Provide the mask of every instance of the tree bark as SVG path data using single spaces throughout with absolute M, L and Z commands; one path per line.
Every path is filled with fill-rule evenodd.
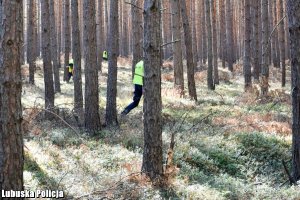
M 162 65 L 161 56 L 161 24 L 159 23 L 160 19 L 160 0 L 145 0 L 144 7 L 144 49 L 145 53 L 144 70 L 145 74 L 144 79 L 144 90 L 145 92 L 143 109 L 144 113 L 144 147 L 142 169 L 143 172 L 154 181 L 156 178 L 160 178 L 163 173 L 162 139 L 162 123 L 161 112 L 162 108 L 161 95 L 161 63 Z
M 216 6 L 217 2 L 216 1 L 212 1 L 212 24 L 213 44 L 213 63 L 213 69 L 214 71 L 213 76 L 214 80 L 214 84 L 219 84 L 218 66 L 218 54 L 217 43 L 218 45 L 217 38 L 217 4 Z
M 233 71 L 234 53 L 233 44 L 234 46 L 233 37 L 233 13 L 232 9 L 231 0 L 226 0 L 226 32 L 227 44 L 227 56 L 228 68 L 231 72 Z
M 226 29 L 225 12 L 225 0 L 220 0 L 219 2 L 220 24 L 220 44 L 221 42 L 220 48 L 222 63 L 222 67 L 225 68 L 226 66 L 226 33 Z
M 102 17 L 103 9 L 103 0 L 98 0 L 97 5 L 97 40 L 97 67 L 101 73 L 102 71 L 102 54 L 103 50 L 104 38 L 103 33 L 104 35 L 103 26 L 103 21 Z
M 36 67 L 37 47 L 37 25 L 36 20 L 37 22 L 36 14 L 37 10 L 36 8 L 36 4 L 35 0 L 29 0 L 29 16 L 28 14 L 29 19 L 28 28 L 27 27 L 28 33 L 27 32 L 28 40 L 28 48 L 27 53 L 29 65 L 29 83 L 31 84 L 35 84 L 34 75 Z
M 254 50 L 253 63 L 253 76 L 255 81 L 258 82 L 259 82 L 260 68 L 260 61 L 259 50 L 260 46 L 259 33 L 259 25 L 260 27 L 259 20 L 259 16 L 261 13 L 259 9 L 259 6 L 260 0 L 254 0 L 253 3 L 253 10 L 254 14 L 253 25 L 253 32 L 254 37 L 253 46 Z
M 65 67 L 68 66 L 69 66 L 70 46 L 71 46 L 70 43 L 70 5 L 69 0 L 65 0 L 64 15 L 64 36 L 65 34 L 64 41 L 65 42 L 64 49 L 65 54 L 64 59 L 64 81 L 67 81 L 68 70 L 69 69 Z
M 215 88 L 213 80 L 213 67 L 212 58 L 213 54 L 212 49 L 212 31 L 211 18 L 211 14 L 210 9 L 211 11 L 210 4 L 210 0 L 205 0 L 206 18 L 206 22 L 207 40 L 207 48 L 208 52 L 207 56 L 208 60 L 207 79 L 207 85 L 210 90 L 214 90 Z
M 188 18 L 185 1 L 184 0 L 180 0 L 182 22 L 183 24 L 185 39 L 186 52 L 187 60 L 187 68 L 188 86 L 189 94 L 190 98 L 196 101 L 197 101 L 197 97 L 195 84 L 194 73 L 195 64 L 193 58 L 192 43 L 191 30 L 189 24 Z
M 50 28 L 51 34 L 50 32 L 51 42 L 51 55 L 53 63 L 54 79 L 54 88 L 55 92 L 61 92 L 60 84 L 59 67 L 59 60 L 60 58 L 58 52 L 56 33 L 56 23 L 54 9 L 54 2 L 53 0 L 49 0 L 50 21 Z
M 132 0 L 132 3 L 137 6 L 136 7 L 134 6 L 131 7 L 132 13 L 132 31 L 133 35 L 132 39 L 133 47 L 132 52 L 133 56 L 132 67 L 132 79 L 133 79 L 135 67 L 136 64 L 142 59 L 143 55 L 142 43 L 143 35 L 143 18 L 142 11 L 139 9 L 137 8 L 142 8 L 142 1 L 138 0 Z
M 80 117 L 80 126 L 83 120 L 83 99 L 82 84 L 81 63 L 81 53 L 80 36 L 79 23 L 78 4 L 78 0 L 72 0 L 71 3 L 71 9 L 72 13 L 71 17 L 72 21 L 72 48 L 74 63 L 74 110 L 76 114 Z
M 268 84 L 269 72 L 269 53 L 267 49 L 268 49 L 269 28 L 268 15 L 268 0 L 262 0 L 262 16 L 261 14 L 262 20 L 262 31 L 263 29 L 262 36 L 262 44 L 263 48 L 262 61 L 262 70 L 261 75 L 262 73 L 261 86 L 261 92 L 262 96 L 266 96 L 268 92 L 269 82 Z
M 84 11 L 83 16 L 84 30 L 85 34 L 84 35 L 84 40 L 85 68 L 84 66 L 85 72 L 85 127 L 89 132 L 92 136 L 96 132 L 101 129 L 100 119 L 99 112 L 99 100 L 98 77 L 98 70 L 95 64 L 97 60 L 96 51 L 96 31 L 95 6 L 93 1 L 87 0 L 83 0 Z
M 280 48 L 281 52 L 280 53 L 281 57 L 280 61 L 281 60 L 282 79 L 282 87 L 285 87 L 286 79 L 286 71 L 285 60 L 286 56 L 285 47 L 286 44 L 285 39 L 285 34 L 284 29 L 285 25 L 284 24 L 284 20 L 280 23 L 279 28 L 279 32 L 280 44 Z M 279 18 L 280 19 L 284 18 L 283 17 L 283 0 L 279 0 L 278 8 Z
M 177 42 L 173 43 L 173 56 L 174 76 L 174 87 L 179 90 L 180 94 L 183 94 L 184 88 L 184 81 L 183 70 L 182 51 L 181 44 L 180 42 Z M 180 4 L 179 0 L 170 0 L 172 16 L 171 22 L 172 24 L 172 31 L 173 35 L 172 39 L 173 41 L 178 40 L 180 40 L 181 36 L 180 27 Z
M 23 166 L 24 162 L 23 141 L 23 133 L 21 125 L 22 121 L 22 116 L 21 93 L 22 89 L 21 74 L 21 64 L 20 62 L 21 48 L 23 44 L 23 35 L 22 31 L 23 21 L 23 10 L 22 1 L 0 1 L 0 80 L 0 191 L 4 190 L 8 191 L 12 190 L 16 191 L 20 191 L 24 190 L 23 183 Z
M 45 95 L 45 109 L 48 110 L 52 111 L 54 108 L 54 89 L 53 74 L 53 70 L 51 61 L 51 57 L 50 26 L 50 19 L 49 8 L 49 4 L 48 0 L 41 0 L 42 18 L 42 43 L 43 49 L 42 47 L 43 65 L 44 73 Z M 48 112 L 45 112 L 45 118 L 50 119 L 54 118 L 52 114 Z
M 293 122 L 292 129 L 292 157 L 293 155 L 292 162 L 292 175 L 295 182 L 300 179 L 300 48 L 299 50 L 300 42 L 300 0 L 287 0 L 287 10 L 290 39 L 291 64 L 292 68 L 292 124 Z
M 244 53 L 244 69 L 243 67 L 244 73 L 245 84 L 244 86 L 246 91 L 250 88 L 252 84 L 251 79 L 251 23 L 250 6 L 250 2 L 247 0 L 245 2 L 245 27 L 244 32 L 245 36 Z
M 119 26 L 118 25 L 118 21 L 119 17 L 118 10 L 118 1 L 111 1 L 110 4 L 110 20 L 109 39 L 108 48 L 109 52 L 108 63 L 109 61 L 108 68 L 107 90 L 106 112 L 106 125 L 110 126 L 114 126 L 118 124 L 117 117 L 116 99 L 117 91 L 117 60 L 119 49 L 119 30 L 114 28 Z
M 202 29 L 202 41 L 203 49 L 202 53 L 203 51 L 202 62 L 204 64 L 206 64 L 207 58 L 207 39 L 206 30 L 203 28 Z M 206 19 L 205 12 L 206 14 L 205 5 L 205 0 L 201 0 L 200 2 L 202 5 L 202 10 L 201 21 L 202 27 L 207 27 L 206 26 Z

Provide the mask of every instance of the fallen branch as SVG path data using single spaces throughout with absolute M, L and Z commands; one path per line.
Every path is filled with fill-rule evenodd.
M 82 199 L 80 198 L 86 197 L 91 195 L 100 194 L 107 192 L 114 189 L 118 187 L 122 180 L 123 181 L 124 179 L 136 174 L 140 174 L 143 172 L 135 172 L 133 173 L 132 173 L 122 178 L 118 181 L 116 182 L 108 188 L 103 190 L 97 190 L 87 194 L 81 195 L 83 196 L 75 197 L 76 200 L 78 199 Z

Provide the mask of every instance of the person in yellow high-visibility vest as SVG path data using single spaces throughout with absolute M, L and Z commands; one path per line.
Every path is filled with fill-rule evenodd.
M 121 115 L 126 115 L 133 109 L 138 106 L 138 105 L 143 94 L 144 68 L 144 61 L 142 60 L 135 65 L 135 71 L 134 75 L 133 82 L 135 88 L 134 93 L 133 102 L 126 107 L 122 112 Z
M 107 61 L 108 59 L 108 55 L 107 51 L 103 51 L 103 60 Z
M 68 73 L 67 82 L 69 82 L 71 77 L 73 76 L 74 70 L 74 63 L 73 59 L 70 59 L 69 62 L 69 66 L 65 66 L 68 68 Z

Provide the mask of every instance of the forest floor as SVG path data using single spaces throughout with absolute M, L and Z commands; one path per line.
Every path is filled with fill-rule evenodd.
M 288 178 L 282 166 L 282 159 L 290 166 L 291 160 L 291 114 L 290 83 L 283 90 L 280 85 L 280 70 L 272 68 L 270 75 L 270 97 L 262 99 L 258 96 L 258 84 L 250 91 L 245 93 L 243 88 L 242 65 L 236 64 L 234 74 L 220 68 L 220 82 L 215 91 L 208 90 L 206 84 L 206 71 L 197 72 L 195 76 L 197 87 L 198 102 L 191 101 L 188 97 L 180 98 L 173 88 L 172 63 L 165 63 L 162 72 L 163 130 L 163 147 L 165 160 L 172 133 L 175 133 L 174 165 L 168 175 L 167 186 L 159 189 L 152 185 L 144 178 L 139 175 L 142 161 L 143 143 L 143 127 L 142 108 L 143 102 L 126 117 L 119 118 L 120 127 L 116 128 L 103 128 L 96 136 L 90 137 L 79 128 L 72 113 L 73 103 L 73 80 L 69 83 L 61 82 L 62 93 L 55 95 L 55 104 L 59 109 L 59 118 L 50 122 L 43 119 L 42 111 L 44 100 L 44 86 L 43 75 L 40 62 L 36 74 L 36 86 L 27 84 L 28 66 L 23 66 L 22 71 L 24 79 L 22 102 L 24 110 L 24 122 L 27 131 L 24 136 L 25 144 L 25 167 L 24 172 L 25 188 L 29 190 L 44 189 L 63 190 L 67 199 L 212 199 L 300 199 L 300 191 L 298 186 L 289 187 Z M 132 100 L 131 65 L 130 60 L 120 58 L 118 64 L 118 85 L 117 104 L 119 113 Z M 101 120 L 104 124 L 106 97 L 107 63 L 104 63 L 102 75 L 99 73 L 100 104 Z

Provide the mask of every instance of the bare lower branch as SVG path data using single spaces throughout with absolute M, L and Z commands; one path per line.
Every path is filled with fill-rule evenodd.
M 125 2 L 125 4 L 128 4 L 138 9 L 143 10 L 143 8 L 136 6 L 136 5 L 129 2 Z
M 177 40 L 176 40 L 169 42 L 166 43 L 161 45 L 161 47 L 167 46 L 167 45 L 171 44 L 182 41 L 179 39 Z

